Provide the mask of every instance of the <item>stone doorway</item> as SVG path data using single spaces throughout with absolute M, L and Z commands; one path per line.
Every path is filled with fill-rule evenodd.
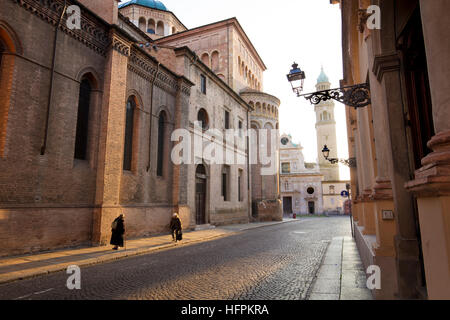
M 293 212 L 292 207 L 292 197 L 283 197 L 283 213 L 286 214 L 291 214 Z
M 311 201 L 309 201 L 308 204 L 308 213 L 310 214 L 314 214 L 315 212 L 315 202 Z
M 201 164 L 197 166 L 196 173 L 196 188 L 195 195 L 196 205 L 196 225 L 202 225 L 206 224 L 206 210 L 207 182 L 207 178 L 205 166 Z

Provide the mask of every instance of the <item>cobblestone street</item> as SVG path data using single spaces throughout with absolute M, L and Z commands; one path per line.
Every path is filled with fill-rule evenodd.
M 257 300 L 261 299 L 276 300 L 295 300 L 306 299 L 315 275 L 320 266 L 328 245 L 333 237 L 343 237 L 351 235 L 349 217 L 307 217 L 298 221 L 248 230 L 229 236 L 215 240 L 189 245 L 181 244 L 175 248 L 103 264 L 81 268 L 81 290 L 70 291 L 66 288 L 67 274 L 62 272 L 36 278 L 0 285 L 0 299 L 104 299 L 195 300 Z

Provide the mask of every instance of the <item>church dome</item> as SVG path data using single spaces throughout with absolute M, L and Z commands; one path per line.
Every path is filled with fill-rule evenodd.
M 161 2 L 156 0 L 130 0 L 130 1 L 123 3 L 119 5 L 119 8 L 123 8 L 129 5 L 135 4 L 150 8 L 155 9 L 166 11 L 167 11 L 167 9 L 165 5 Z
M 321 72 L 317 80 L 317 83 L 329 82 L 329 78 L 328 77 L 324 72 L 323 67 L 321 68 Z

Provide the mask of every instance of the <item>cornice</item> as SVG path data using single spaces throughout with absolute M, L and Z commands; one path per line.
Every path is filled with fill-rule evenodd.
M 378 81 L 381 82 L 385 73 L 390 72 L 396 71 L 400 70 L 400 57 L 399 57 L 397 52 L 393 52 L 389 53 L 375 56 L 373 64 L 373 68 L 372 71 L 375 75 L 376 76 Z
M 82 43 L 102 56 L 106 56 L 106 51 L 110 43 L 109 30 L 109 25 L 105 22 L 96 16 L 77 2 L 68 0 L 67 5 L 75 4 L 79 6 L 82 12 L 81 15 L 81 30 L 72 30 L 67 27 L 67 17 L 64 16 L 60 25 L 59 29 L 68 35 Z M 60 0 L 11 0 L 11 1 L 45 21 L 56 27 L 64 7 L 64 1 Z
M 193 83 L 183 77 L 168 73 L 163 66 L 161 66 L 155 80 L 155 76 L 157 71 L 157 61 L 155 61 L 133 47 L 131 51 L 128 66 L 129 70 L 150 82 L 154 81 L 154 85 L 174 95 L 175 95 L 178 90 L 189 97 Z

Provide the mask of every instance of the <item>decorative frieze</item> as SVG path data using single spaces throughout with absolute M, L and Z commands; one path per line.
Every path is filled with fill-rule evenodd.
M 88 11 L 81 9 L 81 22 L 80 20 L 81 29 L 69 29 L 67 26 L 67 14 L 65 14 L 58 28 L 68 35 L 74 38 L 93 50 L 102 55 L 105 56 L 109 42 L 108 26 L 99 20 Z M 64 8 L 64 0 L 10 0 L 12 1 L 55 27 L 58 23 Z M 70 1 L 67 1 L 67 6 L 77 3 Z
M 156 63 L 152 61 L 139 52 L 135 50 L 131 50 L 128 67 L 129 70 L 140 76 L 146 80 L 150 82 L 154 81 L 154 85 L 174 95 L 176 94 L 176 91 L 180 90 L 180 86 L 179 86 L 175 77 L 168 75 L 165 71 L 161 70 L 161 68 L 157 71 Z M 156 71 L 158 73 L 156 76 Z
M 115 36 L 113 36 L 112 41 L 112 48 L 122 54 L 128 57 L 130 56 L 130 47 L 127 43 L 123 41 L 119 38 Z

